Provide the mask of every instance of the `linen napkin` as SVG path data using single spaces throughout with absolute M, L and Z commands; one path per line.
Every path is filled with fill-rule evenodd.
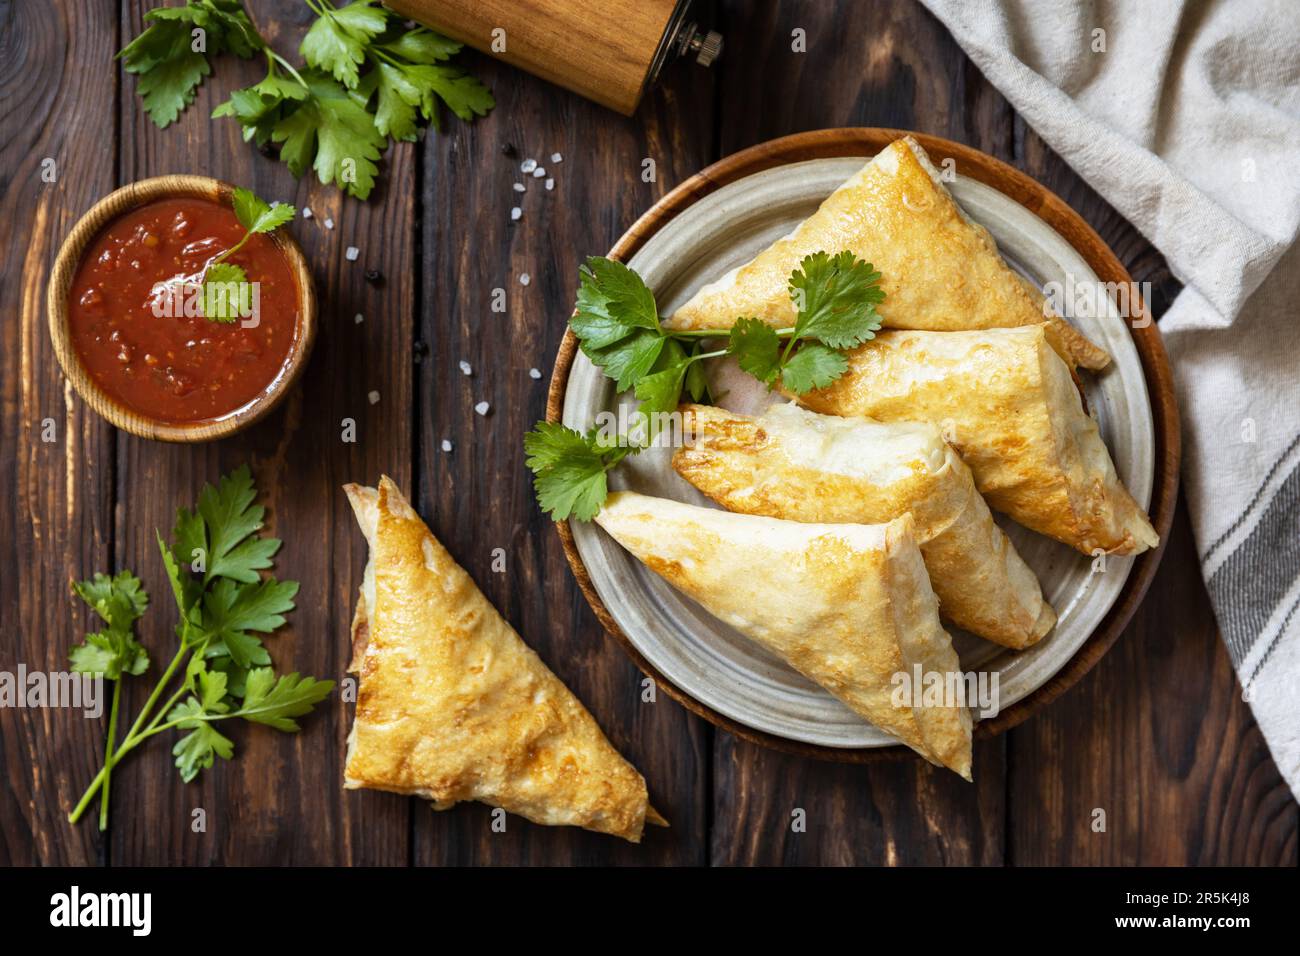
M 1285 779 L 1300 799 L 1300 244 L 1300 5 L 1293 0 L 1082 0 L 1071 5 L 1031 0 L 921 0 L 945 24 L 972 60 L 1046 142 L 1161 251 L 1184 288 L 1159 323 L 1173 366 L 1185 442 L 1183 480 L 1202 568 L 1224 641 L 1260 728 Z

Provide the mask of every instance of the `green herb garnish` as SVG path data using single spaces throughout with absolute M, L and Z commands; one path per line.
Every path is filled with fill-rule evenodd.
M 632 389 L 639 403 L 632 433 L 613 436 L 594 430 L 584 433 L 553 423 L 540 422 L 524 439 L 539 505 L 556 520 L 594 518 L 607 496 L 607 474 L 619 461 L 648 447 L 662 426 L 662 417 L 678 408 L 684 390 L 696 402 L 708 396 L 702 359 L 733 355 L 742 369 L 768 386 L 799 394 L 828 386 L 848 369 L 846 351 L 872 339 L 882 323 L 875 307 L 884 300 L 879 273 L 848 250 L 833 256 L 820 252 L 805 257 L 789 279 L 789 292 L 797 314 L 793 327 L 777 330 L 753 317 L 740 317 L 729 330 L 672 331 L 661 327 L 654 297 L 636 272 L 621 263 L 602 257 L 589 258 L 582 267 L 575 311 L 569 321 L 584 353 L 622 391 Z M 705 350 L 706 339 L 726 339 L 724 348 Z
M 114 767 L 143 741 L 173 728 L 188 731 L 172 749 L 181 778 L 188 783 L 216 760 L 233 756 L 233 743 L 213 726 L 217 721 L 239 718 L 290 733 L 300 729 L 294 718 L 308 713 L 327 696 L 334 683 L 292 673 L 277 677 L 261 638 L 279 628 L 294 605 L 298 583 L 261 576 L 282 542 L 260 535 L 265 509 L 253 503 L 257 495 L 247 465 L 222 478 L 217 486 L 205 485 L 194 510 L 179 508 L 170 544 L 157 537 L 180 619 L 176 629 L 181 645 L 119 745 L 116 738 L 122 676 L 144 674 L 150 661 L 130 630 L 149 604 L 141 582 L 127 570 L 111 578 L 101 573 L 73 587 L 108 625 L 71 650 L 72 670 L 115 680 L 104 765 L 68 818 L 75 824 L 99 792 L 101 830 L 107 827 L 110 776 Z M 169 689 L 173 691 L 163 704 L 158 703 Z
M 238 265 L 225 261 L 245 245 L 252 235 L 269 233 L 292 220 L 296 213 L 294 205 L 278 202 L 268 204 L 249 190 L 237 187 L 233 191 L 233 208 L 237 219 L 247 232 L 234 246 L 210 260 L 203 274 L 203 315 L 211 321 L 231 323 L 248 314 L 251 300 L 250 287 L 245 271 Z
M 357 0 L 341 7 L 327 0 L 305 0 L 316 17 L 299 47 L 306 66 L 296 67 L 262 40 L 238 0 L 191 0 L 184 7 L 162 7 L 145 14 L 151 26 L 119 54 L 129 72 L 137 73 L 146 111 L 160 128 L 169 125 L 193 100 L 196 88 L 211 71 L 209 57 L 226 51 L 247 58 L 261 51 L 267 62 L 267 76 L 255 85 L 236 90 L 212 112 L 213 117 L 233 116 L 244 127 L 244 138 L 264 147 L 279 143 L 280 157 L 297 177 L 313 168 L 322 184 L 332 182 L 352 196 L 365 200 L 373 188 L 380 158 L 390 141 L 416 141 L 424 121 L 441 130 L 443 104 L 465 122 L 486 114 L 495 104 L 490 91 L 478 79 L 447 63 L 463 46 L 423 27 L 407 29 L 402 18 L 371 0 Z M 202 29 L 205 42 L 197 51 L 194 30 Z

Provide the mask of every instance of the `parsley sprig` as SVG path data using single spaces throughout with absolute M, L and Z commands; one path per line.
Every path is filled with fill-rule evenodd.
M 208 320 L 231 324 L 246 313 L 250 302 L 249 283 L 245 270 L 237 264 L 226 261 L 243 247 L 252 235 L 269 233 L 291 221 L 297 212 L 293 205 L 277 202 L 269 204 L 247 189 L 237 187 L 233 190 L 232 203 L 236 218 L 246 231 L 243 237 L 229 249 L 209 261 L 203 273 L 203 314 Z
M 696 402 L 709 397 L 703 359 L 733 355 L 742 369 L 768 386 L 799 395 L 829 385 L 849 368 L 845 351 L 872 339 L 882 323 L 875 307 L 884 301 L 879 272 L 847 250 L 833 256 L 821 251 L 805 257 L 789 278 L 789 293 L 797 311 L 794 326 L 778 330 L 753 317 L 740 317 L 729 330 L 672 331 L 661 326 L 654 296 L 634 270 L 614 260 L 593 256 L 581 267 L 575 312 L 568 321 L 584 353 L 622 391 L 632 389 L 639 403 L 631 433 L 610 436 L 597 428 L 585 433 L 554 423 L 540 422 L 525 438 L 526 464 L 533 473 L 539 505 L 556 520 L 594 518 L 607 496 L 607 474 L 623 459 L 648 447 L 661 427 L 662 416 L 677 409 L 684 390 Z M 725 339 L 724 347 L 709 349 L 707 340 Z
M 312 168 L 322 183 L 333 183 L 351 195 L 365 200 L 373 189 L 381 155 L 391 140 L 415 141 L 424 121 L 441 131 L 443 105 L 464 121 L 487 114 L 495 105 L 491 92 L 477 79 L 447 62 L 463 46 L 421 26 L 408 30 L 402 18 L 371 0 L 356 0 L 341 7 L 328 0 L 304 0 L 316 17 L 298 49 L 306 64 L 298 68 L 261 39 L 239 0 L 190 0 L 185 7 L 161 7 L 145 15 L 151 26 L 119 54 L 129 72 L 137 73 L 146 111 L 159 127 L 169 126 L 192 101 L 198 85 L 211 71 L 208 57 L 227 51 L 248 59 L 261 51 L 267 63 L 267 75 L 255 85 L 236 90 L 212 112 L 213 117 L 234 117 L 243 127 L 243 137 L 266 149 L 278 144 L 280 157 L 297 177 Z M 203 29 L 207 49 L 195 51 L 191 30 Z
M 108 625 L 71 650 L 72 670 L 115 680 L 104 765 L 70 815 L 70 822 L 77 822 L 98 793 L 101 797 L 100 830 L 107 826 L 111 772 L 123 758 L 150 737 L 176 728 L 186 732 L 172 749 L 181 778 L 188 783 L 218 758 L 231 759 L 234 743 L 213 725 L 237 717 L 290 733 L 300 729 L 295 720 L 326 698 L 334 683 L 292 673 L 276 676 L 260 635 L 269 635 L 285 623 L 285 614 L 293 609 L 298 583 L 262 576 L 282 542 L 259 534 L 266 509 L 253 503 L 257 493 L 246 465 L 202 489 L 195 509 L 179 508 L 170 544 L 156 536 L 181 620 L 175 629 L 181 644 L 121 742 L 116 741 L 122 676 L 143 674 L 149 666 L 148 655 L 135 639 L 131 628 L 149 604 L 140 580 L 126 570 L 111 578 L 102 574 L 74 585 L 74 590 Z

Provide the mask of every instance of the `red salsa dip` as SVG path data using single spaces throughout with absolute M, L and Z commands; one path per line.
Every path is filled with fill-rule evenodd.
M 231 208 L 204 198 L 160 199 L 126 213 L 109 224 L 84 251 L 69 293 L 68 324 L 72 345 L 88 375 L 116 402 L 151 419 L 178 424 L 214 421 L 240 411 L 266 392 L 284 373 L 299 330 L 300 305 L 294 274 L 287 258 L 269 235 L 253 235 L 227 262 L 240 266 L 257 289 L 253 317 L 228 323 L 213 321 L 184 307 L 184 294 L 161 300 L 158 289 L 195 290 L 207 263 L 239 242 L 245 233 Z

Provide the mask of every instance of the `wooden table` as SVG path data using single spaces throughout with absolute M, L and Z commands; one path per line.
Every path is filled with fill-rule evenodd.
M 1057 192 L 1100 232 L 1138 280 L 1152 282 L 1157 316 L 1179 289 L 1160 256 L 1046 147 L 977 71 L 938 22 L 914 2 L 720 2 L 713 21 L 727 36 L 727 53 L 710 71 L 680 64 L 629 120 L 478 55 L 463 60 L 494 89 L 498 107 L 487 119 L 388 150 L 379 187 L 365 204 L 303 179 L 241 141 L 236 123 L 206 118 L 232 87 L 255 81 L 259 67 L 224 57 L 178 125 L 156 130 L 112 55 L 140 31 L 145 1 L 0 2 L 0 436 L 0 481 L 8 503 L 0 512 L 0 670 L 60 670 L 91 616 L 68 596 L 69 578 L 129 566 L 159 599 L 142 632 L 155 657 L 173 640 L 153 533 L 221 472 L 249 461 L 283 545 L 276 572 L 303 582 L 291 628 L 271 644 L 279 668 L 342 678 L 348 626 L 366 552 L 339 486 L 388 474 L 407 490 L 438 536 L 647 777 L 654 801 L 674 824 L 637 847 L 581 831 L 535 827 L 516 817 L 494 835 L 486 806 L 464 805 L 444 814 L 395 795 L 340 790 L 348 707 L 334 699 L 294 737 L 243 725 L 235 731 L 237 757 L 184 786 L 159 742 L 118 769 L 109 832 L 64 817 L 100 764 L 104 725 L 70 710 L 0 709 L 0 864 L 532 864 L 601 863 L 744 864 L 1297 864 L 1297 808 L 1243 702 L 1199 576 L 1186 514 L 1181 509 L 1157 580 L 1126 634 L 1080 685 L 1022 726 L 977 748 L 974 786 L 911 758 L 862 767 L 808 761 L 761 749 L 713 729 L 666 698 L 640 703 L 640 675 L 582 602 L 553 529 L 534 504 L 520 437 L 543 414 L 546 379 L 563 330 L 581 257 L 604 252 L 631 222 L 674 185 L 719 157 L 771 137 L 826 126 L 871 125 L 916 129 L 964 142 L 1018 166 Z M 303 383 L 282 409 L 244 436 L 194 448 L 153 443 L 118 433 L 82 405 L 58 373 L 44 323 L 45 277 L 62 236 L 95 200 L 124 182 L 169 172 L 206 173 L 312 209 L 317 218 L 293 227 L 314 267 L 322 304 L 320 337 Z M 294 51 L 309 14 L 293 0 L 248 0 L 262 33 L 282 52 Z M 519 224 L 509 224 L 516 160 L 502 154 L 505 143 L 554 167 L 555 192 L 528 191 Z M 341 419 L 357 420 L 358 441 L 340 441 Z M 190 832 L 193 809 L 207 810 L 207 832 Z M 806 30 L 808 53 L 791 52 L 793 29 Z M 807 832 L 790 832 L 794 809 L 806 810 Z M 641 181 L 642 158 L 655 159 L 657 180 Z M 41 181 L 44 159 L 56 161 L 57 182 Z M 507 312 L 490 308 L 496 288 L 506 290 Z M 42 442 L 44 419 L 54 419 L 57 441 Z M 127 692 L 132 708 L 148 689 L 141 680 Z M 506 553 L 505 573 L 491 570 L 496 548 Z M 1094 809 L 1105 810 L 1105 832 L 1093 831 Z M 362 278 L 367 268 L 384 274 L 378 287 Z

